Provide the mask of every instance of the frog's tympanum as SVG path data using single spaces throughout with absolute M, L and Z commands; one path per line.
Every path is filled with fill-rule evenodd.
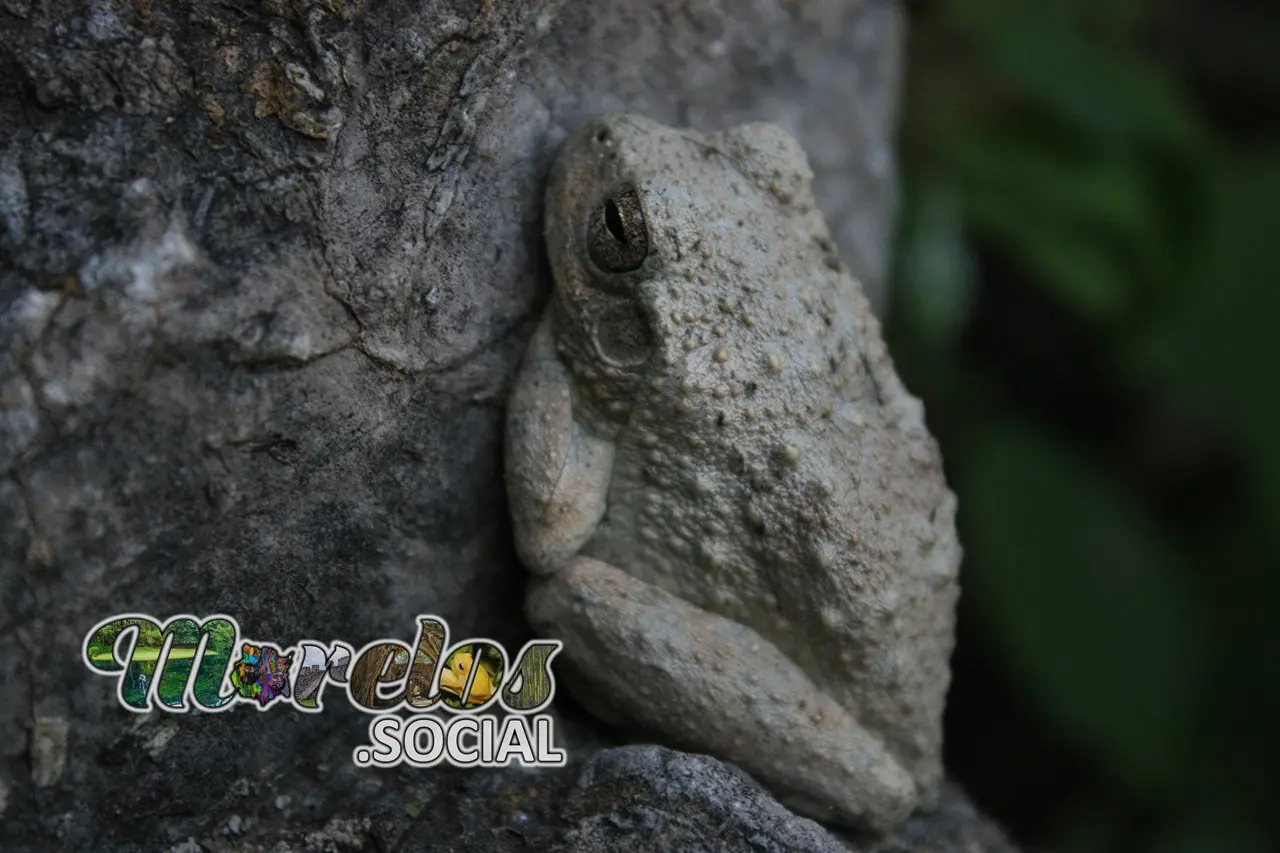
M 555 290 L 525 357 L 510 400 L 505 461 L 518 551 L 533 577 L 526 602 L 530 622 L 544 635 L 561 639 L 575 679 L 565 684 L 589 709 L 739 765 L 799 812 L 840 823 L 882 831 L 936 801 L 941 780 L 941 720 L 948 683 L 961 550 L 954 529 L 955 499 L 945 483 L 939 452 L 925 425 L 922 405 L 900 383 L 861 287 L 840 261 L 811 193 L 812 172 L 796 141 L 776 125 L 750 124 L 711 134 L 672 129 L 631 114 L 599 118 L 567 142 L 549 178 L 545 225 Z

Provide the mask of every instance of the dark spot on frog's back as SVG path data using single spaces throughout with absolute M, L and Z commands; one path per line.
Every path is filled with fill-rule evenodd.
M 838 271 L 842 270 L 843 266 L 836 247 L 830 239 L 822 236 L 815 236 L 814 241 L 822 254 L 825 265 L 830 269 L 834 271 Z
M 884 406 L 884 400 L 882 390 L 876 377 L 868 356 L 865 351 L 859 351 L 859 356 L 863 369 L 864 375 L 871 389 L 877 405 Z

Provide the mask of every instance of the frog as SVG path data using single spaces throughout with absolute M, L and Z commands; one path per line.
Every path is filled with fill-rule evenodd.
M 529 573 L 524 608 L 531 627 L 563 642 L 566 690 L 591 712 L 740 767 L 795 812 L 829 823 L 874 832 L 889 832 L 915 811 L 936 807 L 943 778 L 942 719 L 949 683 L 962 552 L 955 526 L 957 501 L 946 480 L 939 446 L 925 424 L 923 403 L 904 388 L 864 289 L 842 260 L 815 200 L 813 172 L 801 144 L 779 125 L 755 121 L 708 132 L 667 126 L 637 113 L 614 113 L 590 120 L 565 140 L 550 170 L 545 191 L 545 245 L 553 286 L 515 375 L 506 410 L 504 468 L 517 555 Z

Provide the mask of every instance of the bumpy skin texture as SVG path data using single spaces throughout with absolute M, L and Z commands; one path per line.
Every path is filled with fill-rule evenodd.
M 838 259 L 811 193 L 811 171 L 797 143 L 776 125 L 752 124 L 708 134 L 667 128 L 635 115 L 613 115 L 592 122 L 566 144 L 550 177 L 545 217 L 555 293 L 529 348 L 512 394 L 507 423 L 507 476 L 519 552 L 533 574 L 526 610 L 536 629 L 564 640 L 583 702 L 738 764 L 774 790 L 788 805 L 819 818 L 883 831 L 936 800 L 941 777 L 941 719 L 947 687 L 961 552 L 954 529 L 955 505 L 919 403 L 899 381 L 862 290 Z

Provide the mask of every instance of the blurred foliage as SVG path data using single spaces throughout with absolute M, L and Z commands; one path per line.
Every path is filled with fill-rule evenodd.
M 1079 0 L 944 0 L 913 5 L 901 139 L 904 197 L 888 335 L 901 372 L 928 407 L 960 504 L 960 529 L 966 546 L 960 644 L 948 721 L 950 768 L 1028 846 L 1055 851 L 1239 851 L 1280 849 L 1280 816 L 1270 775 L 1280 758 L 1280 666 L 1280 477 L 1280 334 L 1271 328 L 1280 310 L 1280 79 L 1273 55 L 1280 36 L 1280 4 Z

